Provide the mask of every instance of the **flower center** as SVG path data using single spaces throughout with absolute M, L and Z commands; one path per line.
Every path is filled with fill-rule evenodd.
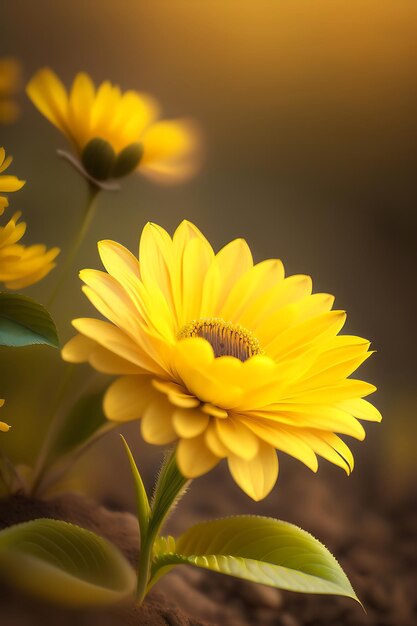
M 244 361 L 257 354 L 261 354 L 262 352 L 258 341 L 252 333 L 240 325 L 227 322 L 220 318 L 203 318 L 198 320 L 194 320 L 185 325 L 178 334 L 178 339 L 182 339 L 190 337 L 200 337 L 208 341 L 211 345 L 214 351 L 215 357 L 226 356 L 232 356 Z

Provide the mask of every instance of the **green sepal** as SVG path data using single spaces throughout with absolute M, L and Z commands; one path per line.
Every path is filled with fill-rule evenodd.
M 57 348 L 59 347 L 59 341 L 57 331 L 54 323 L 48 311 L 43 306 L 24 295 L 7 293 L 0 293 L 0 345 L 14 347 L 22 347 L 31 345 L 42 344 Z
M 289 523 L 269 518 L 254 516 L 238 516 L 200 523 L 191 528 L 177 539 L 174 547 L 172 538 L 156 542 L 150 586 L 161 576 L 161 568 L 171 569 L 173 565 L 187 564 L 290 591 L 318 594 L 328 594 L 345 596 L 359 601 L 347 577 L 339 564 L 325 546 L 307 532 Z
M 113 170 L 116 162 L 116 157 L 114 149 L 109 142 L 101 138 L 97 137 L 88 142 L 84 148 L 81 157 L 82 163 L 85 169 L 90 176 L 99 181 L 102 181 L 112 177 Z
M 25 592 L 48 601 L 74 607 L 100 606 L 118 603 L 132 596 L 134 592 L 136 581 L 135 573 L 126 559 L 114 545 L 96 534 L 66 522 L 48 519 L 39 519 L 10 527 L 0 532 L 0 576 L 7 582 L 18 587 Z
M 129 174 L 135 170 L 139 164 L 142 158 L 144 152 L 144 148 L 143 144 L 138 142 L 130 144 L 120 151 L 116 158 L 116 161 L 112 173 L 113 177 L 117 178 L 125 176 Z

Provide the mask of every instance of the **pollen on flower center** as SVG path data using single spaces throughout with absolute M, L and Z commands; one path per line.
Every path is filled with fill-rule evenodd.
M 185 325 L 178 334 L 178 339 L 183 339 L 191 337 L 200 337 L 208 341 L 211 345 L 214 351 L 215 357 L 226 356 L 232 356 L 244 361 L 255 355 L 262 353 L 259 343 L 255 336 L 249 331 L 240 325 L 227 322 L 220 318 L 203 318 L 198 320 L 194 320 Z

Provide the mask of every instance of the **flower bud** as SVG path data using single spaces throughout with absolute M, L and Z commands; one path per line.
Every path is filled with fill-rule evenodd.
M 110 143 L 101 138 L 97 137 L 88 142 L 82 152 L 82 162 L 85 169 L 90 176 L 100 181 L 106 180 L 113 176 L 113 171 L 116 161 L 116 155 Z
M 136 142 L 138 143 L 133 143 L 125 147 L 117 156 L 113 171 L 113 177 L 118 178 L 127 175 L 136 169 L 143 155 L 144 148 L 142 143 Z

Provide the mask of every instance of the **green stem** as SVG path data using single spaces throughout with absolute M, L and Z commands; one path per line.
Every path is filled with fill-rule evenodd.
M 63 377 L 57 391 L 55 400 L 49 423 L 49 427 L 36 463 L 33 480 L 30 490 L 30 495 L 35 495 L 42 481 L 49 462 L 50 453 L 61 425 L 58 412 L 61 402 L 65 397 L 73 370 L 73 365 L 66 365 Z M 88 188 L 87 203 L 81 223 L 64 262 L 60 277 L 50 297 L 47 307 L 51 307 L 65 282 L 67 275 L 73 264 L 82 243 L 87 233 L 95 212 L 97 202 L 97 198 L 100 188 L 91 181 L 88 181 Z
M 51 295 L 47 305 L 47 309 L 51 307 L 65 282 L 69 271 L 74 262 L 74 261 L 88 231 L 94 215 L 97 204 L 97 199 L 100 188 L 88 180 L 88 194 L 86 208 L 80 226 L 72 243 L 63 265 L 60 277 Z
M 62 378 L 57 390 L 49 422 L 49 426 L 36 462 L 34 473 L 30 489 L 30 495 L 35 496 L 47 470 L 51 451 L 56 439 L 62 425 L 62 421 L 58 412 L 60 406 L 65 396 L 70 383 L 74 368 L 74 364 L 67 364 Z
M 176 463 L 175 449 L 166 458 L 161 469 L 154 493 L 148 530 L 146 536 L 141 538 L 141 550 L 138 565 L 137 598 L 137 603 L 141 605 L 148 591 L 148 586 L 150 581 L 153 552 L 153 547 L 156 539 L 162 526 L 180 498 L 184 494 L 188 481 L 180 472 Z

